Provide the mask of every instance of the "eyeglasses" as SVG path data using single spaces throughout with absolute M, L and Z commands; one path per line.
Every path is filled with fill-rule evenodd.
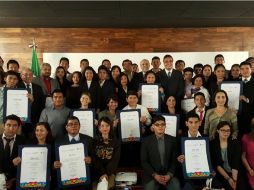
M 232 131 L 230 129 L 226 130 L 224 129 L 220 129 L 221 132 L 226 133 L 230 133 Z
M 157 127 L 165 127 L 167 125 L 164 123 L 156 123 L 152 124 L 155 125 Z
M 76 126 L 74 127 L 79 126 L 79 123 L 68 123 L 67 126 L 71 127 Z

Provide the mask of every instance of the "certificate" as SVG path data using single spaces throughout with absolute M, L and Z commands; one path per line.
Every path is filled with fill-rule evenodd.
M 166 125 L 165 134 L 166 134 L 176 137 L 178 128 L 179 128 L 179 116 L 180 118 L 179 114 L 175 115 L 162 114 L 162 115 L 165 119 Z
M 183 165 L 183 169 L 184 177 L 187 178 L 208 178 L 211 174 L 212 169 L 211 164 L 209 151 L 208 138 L 182 138 L 181 141 L 183 153 L 185 157 L 185 159 Z
M 136 110 L 135 109 L 131 110 L 123 110 L 119 112 L 118 113 L 120 120 L 120 135 L 123 142 L 138 141 L 140 141 L 140 125 L 141 127 L 140 120 L 140 110 Z
M 20 146 L 19 149 L 19 155 L 22 159 L 21 163 L 18 168 L 18 177 L 17 179 L 18 189 L 27 189 L 36 188 L 45 189 L 49 189 L 49 179 L 50 177 L 49 172 L 50 164 L 49 147 L 45 146 L 41 146 L 37 145 L 39 146 Z
M 30 122 L 30 106 L 27 95 L 28 93 L 27 89 L 13 89 L 5 88 L 4 93 L 4 118 L 9 115 L 14 114 L 18 116 L 22 121 L 26 122 Z
M 94 109 L 90 109 L 84 110 L 81 109 L 77 110 L 73 110 L 72 115 L 78 117 L 78 118 L 80 122 L 80 133 L 87 135 L 93 138 L 95 136 L 94 123 L 95 117 L 95 113 Z
M 63 187 L 79 185 L 83 185 L 89 182 L 88 174 L 88 170 L 86 164 L 84 160 L 85 156 L 85 152 L 84 145 L 83 143 L 75 143 L 77 144 L 60 145 L 57 149 L 57 155 L 62 165 L 59 172 L 58 173 L 58 183 L 59 187 Z
M 229 100 L 228 101 L 228 107 L 233 110 L 239 113 L 241 110 L 240 96 L 242 93 L 243 89 L 243 85 L 242 81 L 225 81 L 220 84 L 220 89 L 226 91 Z
M 148 110 L 149 111 L 154 112 L 158 112 L 160 107 L 159 89 L 159 87 L 158 85 L 146 84 L 142 84 L 141 87 L 141 104 L 147 108 Z
M 194 102 L 194 98 L 187 98 L 189 99 L 185 99 L 181 100 L 181 109 L 186 113 L 190 111 L 196 107 L 196 106 Z

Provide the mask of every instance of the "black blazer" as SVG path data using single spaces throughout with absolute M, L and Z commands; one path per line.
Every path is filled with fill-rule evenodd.
M 146 137 L 142 143 L 141 150 L 141 164 L 144 170 L 144 174 L 143 179 L 145 184 L 154 179 L 153 178 L 152 175 L 153 173 L 164 174 L 164 175 L 169 172 L 173 175 L 174 175 L 177 161 L 176 159 L 177 151 L 177 143 L 176 138 L 166 134 L 164 135 L 165 149 L 164 168 L 162 168 L 161 162 L 159 154 L 157 138 L 156 138 L 155 134 L 153 134 L 147 137 Z
M 16 135 L 16 138 L 14 143 L 13 146 L 12 152 L 10 158 L 10 163 L 9 163 L 11 167 L 6 170 L 8 171 L 4 171 L 4 164 L 5 166 L 4 159 L 4 144 L 2 138 L 3 134 L 1 134 L 0 137 L 1 137 L 0 140 L 0 172 L 8 173 L 8 180 L 16 177 L 16 168 L 13 164 L 12 160 L 18 156 L 18 146 L 21 145 L 25 144 L 25 141 L 23 137 L 19 135 Z
M 81 91 L 88 92 L 89 92 L 91 96 L 92 103 L 91 104 L 91 108 L 95 108 L 95 109 L 99 108 L 100 104 L 100 95 L 99 97 L 100 91 L 100 86 L 98 82 L 99 81 L 92 80 L 90 87 L 89 89 L 86 81 L 85 80 L 83 84 L 82 83 L 83 90 Z
M 100 103 L 99 107 L 101 111 L 107 108 L 107 100 L 109 96 L 115 95 L 115 87 L 113 83 L 109 80 L 105 80 L 105 81 L 102 87 L 100 87 L 100 93 L 99 95 Z
M 250 132 L 250 122 L 251 120 L 254 116 L 254 108 L 253 110 L 254 104 L 254 79 L 252 76 L 249 82 L 243 84 L 243 95 L 249 99 L 249 103 L 247 103 L 244 101 L 242 101 L 242 112 L 240 113 L 239 120 L 239 132 L 242 133 L 246 133 Z M 239 80 L 242 81 L 242 79 Z
M 199 127 L 199 131 L 202 136 L 204 135 L 203 132 L 204 134 L 204 129 L 205 119 L 208 108 L 209 109 L 206 105 L 205 108 L 205 114 L 203 116 L 202 123 L 201 121 L 201 126 Z M 188 112 L 191 113 L 195 113 L 196 115 L 196 110 L 195 112 L 196 108 L 196 107 L 190 111 Z
M 160 83 L 164 90 L 165 96 L 166 97 L 173 96 L 179 101 L 183 98 L 185 89 L 185 85 L 182 73 L 174 69 L 173 70 L 171 74 L 171 77 L 168 77 L 166 72 L 165 69 L 163 69 L 156 74 L 158 83 Z
M 230 136 L 228 140 L 227 155 L 229 164 L 232 169 L 237 169 L 238 171 L 241 160 L 241 149 L 240 144 L 238 140 L 231 140 L 231 138 Z M 221 154 L 220 142 L 218 138 L 216 138 L 210 142 L 210 149 L 212 165 L 215 170 L 216 170 L 217 167 L 220 166 L 223 168 L 223 162 Z
M 32 103 L 31 108 L 31 121 L 34 125 L 35 124 L 39 121 L 40 115 L 45 106 L 45 97 L 42 90 L 41 86 L 38 85 L 34 83 L 32 83 L 32 93 L 34 100 Z M 26 88 L 25 84 L 23 82 L 19 82 L 17 86 L 19 88 Z
M 87 147 L 88 151 L 88 156 L 92 156 L 93 146 L 93 139 L 91 137 L 84 134 L 79 133 L 80 141 L 78 141 L 82 143 Z M 69 138 L 67 133 L 66 135 L 65 135 L 62 137 L 60 137 L 55 140 L 55 144 L 59 144 L 62 145 L 66 144 L 70 144 Z
M 139 89 L 139 84 L 141 83 L 145 83 L 145 81 L 144 77 L 143 72 L 138 72 L 140 73 L 134 73 L 133 78 L 130 85 L 131 90 L 138 91 Z

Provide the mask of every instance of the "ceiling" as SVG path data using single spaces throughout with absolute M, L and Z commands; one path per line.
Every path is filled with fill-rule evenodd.
M 254 26 L 254 2 L 250 1 L 169 1 L 96 1 L 35 1 L 0 1 L 0 27 L 4 28 L 9 27 L 63 27 L 108 28 L 142 28 L 187 27 L 212 27 L 235 26 Z

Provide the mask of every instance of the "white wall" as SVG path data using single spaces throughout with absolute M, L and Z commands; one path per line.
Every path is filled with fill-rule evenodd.
M 243 51 L 241 52 L 168 52 L 158 53 L 154 52 L 150 53 L 43 53 L 43 62 L 51 63 L 52 67 L 52 75 L 55 71 L 55 69 L 58 65 L 61 57 L 65 57 L 69 58 L 70 62 L 70 66 L 69 71 L 72 72 L 78 70 L 80 70 L 79 66 L 80 60 L 85 58 L 89 60 L 91 66 L 97 71 L 98 66 L 101 65 L 102 59 L 108 59 L 111 61 L 111 65 L 119 65 L 121 68 L 122 61 L 125 59 L 130 59 L 134 63 L 138 63 L 145 58 L 151 61 L 152 57 L 156 56 L 160 57 L 162 63 L 163 57 L 165 54 L 169 54 L 173 56 L 174 61 L 181 59 L 185 61 L 186 67 L 189 66 L 193 67 L 194 64 L 199 63 L 205 64 L 209 64 L 214 68 L 214 59 L 215 55 L 220 54 L 224 55 L 225 61 L 225 65 L 227 69 L 230 69 L 231 65 L 236 63 L 240 63 L 248 58 L 248 51 Z M 163 68 L 163 62 L 161 67 Z

